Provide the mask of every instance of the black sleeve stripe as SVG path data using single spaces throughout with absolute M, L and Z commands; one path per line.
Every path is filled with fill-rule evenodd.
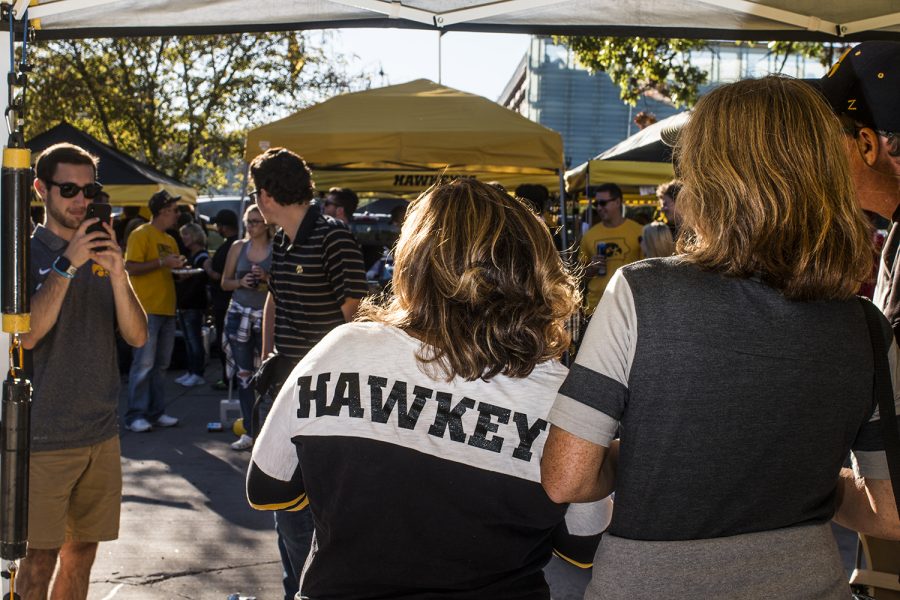
M 855 441 L 851 448 L 856 451 L 883 451 L 885 448 L 883 440 L 882 431 L 883 426 L 880 420 L 868 421 L 859 431 Z M 900 428 L 900 414 L 897 417 L 897 427 Z
M 255 462 L 252 462 L 247 475 L 246 489 L 248 501 L 253 508 L 259 510 L 300 510 L 306 507 L 308 503 L 303 484 L 302 473 L 298 467 L 290 481 L 283 481 L 269 476 L 258 467 Z
M 617 420 L 622 419 L 628 395 L 628 389 L 619 382 L 607 376 L 574 362 L 558 393 L 566 396 L 604 413 Z
M 560 558 L 573 565 L 585 569 L 592 567 L 594 557 L 602 536 L 602 532 L 593 535 L 579 536 L 569 532 L 564 520 L 554 531 L 552 537 L 553 552 Z

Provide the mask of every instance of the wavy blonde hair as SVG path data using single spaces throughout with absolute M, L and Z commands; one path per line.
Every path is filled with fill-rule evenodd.
M 816 91 L 803 82 L 780 76 L 770 76 L 724 85 L 701 98 L 677 142 L 675 160 L 683 186 L 678 198 L 678 209 L 687 232 L 678 241 L 678 251 L 686 254 L 685 259 L 706 268 L 742 278 L 757 275 L 795 301 L 850 298 L 871 270 L 871 240 L 863 214 L 856 203 L 839 121 Z
M 488 379 L 500 374 L 512 377 L 527 377 L 539 362 L 560 357 L 571 343 L 565 322 L 577 309 L 581 301 L 574 279 L 562 262 L 544 223 L 520 200 L 473 179 L 464 178 L 434 186 L 411 203 L 397 243 L 392 298 L 364 300 L 359 319 L 375 321 L 400 328 L 423 343 L 416 359 L 448 380 L 458 376 L 467 380 Z

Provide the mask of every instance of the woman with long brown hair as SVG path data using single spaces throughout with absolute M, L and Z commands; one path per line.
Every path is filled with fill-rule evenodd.
M 551 556 L 551 534 L 563 517 L 565 507 L 550 502 L 540 485 L 539 462 L 546 434 L 546 415 L 567 370 L 557 361 L 571 343 L 564 321 L 580 306 L 577 288 L 558 255 L 546 226 L 523 202 L 476 180 L 462 179 L 433 187 L 410 205 L 396 248 L 392 298 L 364 301 L 358 321 L 336 328 L 298 364 L 275 403 L 255 447 L 247 487 L 251 504 L 262 509 L 302 509 L 308 503 L 315 521 L 315 541 L 303 575 L 300 593 L 309 598 L 550 598 L 542 569 Z
M 830 527 L 830 520 L 879 537 L 900 538 L 900 530 L 873 400 L 873 345 L 865 315 L 874 313 L 895 365 L 897 349 L 887 322 L 853 295 L 870 268 L 870 243 L 865 220 L 855 201 L 838 121 L 816 91 L 800 81 L 774 76 L 722 86 L 702 98 L 676 144 L 675 159 L 683 186 L 677 202 L 683 228 L 676 257 L 649 259 L 620 269 L 611 280 L 550 415 L 552 426 L 541 471 L 546 491 L 557 502 L 586 501 L 617 491 L 612 522 L 598 549 L 586 598 L 787 598 L 846 599 L 850 593 Z M 841 467 L 852 449 L 855 472 Z

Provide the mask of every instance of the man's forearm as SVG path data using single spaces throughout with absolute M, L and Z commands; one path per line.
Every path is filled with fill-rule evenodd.
M 152 259 L 152 260 L 140 262 L 128 261 L 125 264 L 126 270 L 129 275 L 142 275 L 150 273 L 159 269 L 163 268 L 163 263 L 161 259 Z
M 112 282 L 117 319 L 123 339 L 132 347 L 142 347 L 146 342 L 148 333 L 147 324 L 147 317 L 134 292 L 126 274 Z
M 27 349 L 32 349 L 56 324 L 62 304 L 64 300 L 69 286 L 70 280 L 52 271 L 31 298 L 31 330 L 22 336 L 23 346 Z
M 857 478 L 851 469 L 843 468 L 838 482 L 837 505 L 833 520 L 837 523 L 851 530 L 885 539 L 900 540 L 900 521 L 898 521 L 897 510 L 889 480 L 869 480 L 862 478 Z
M 360 304 L 360 299 L 356 298 L 347 298 L 341 306 L 341 309 L 345 322 L 351 322 L 355 316 Z

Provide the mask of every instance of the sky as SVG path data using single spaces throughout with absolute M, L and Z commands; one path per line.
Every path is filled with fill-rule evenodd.
M 357 56 L 356 60 L 350 59 L 350 66 L 376 73 L 383 70 L 384 78 L 377 76 L 372 80 L 375 87 L 403 83 L 420 77 L 438 81 L 438 32 L 401 29 L 340 29 L 331 43 L 336 50 Z M 530 39 L 529 35 L 450 32 L 442 35 L 441 46 L 442 64 L 441 81 L 444 85 L 480 95 L 496 101 L 525 53 Z

